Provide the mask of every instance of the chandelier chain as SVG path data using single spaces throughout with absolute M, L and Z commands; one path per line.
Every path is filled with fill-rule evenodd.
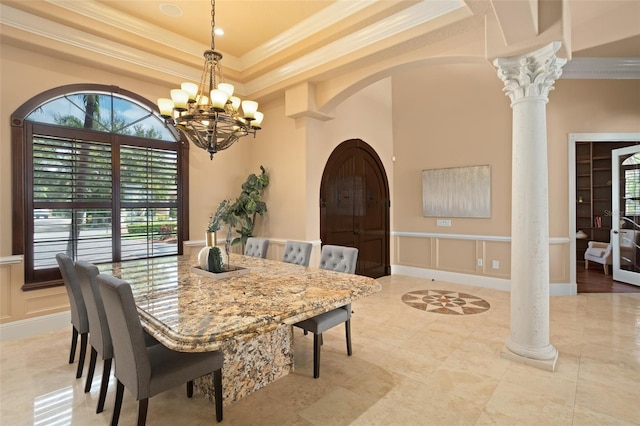
M 215 0 L 211 0 L 211 50 L 215 50 Z

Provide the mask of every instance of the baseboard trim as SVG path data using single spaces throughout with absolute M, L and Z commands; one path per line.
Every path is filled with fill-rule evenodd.
M 18 339 L 32 336 L 38 334 L 59 330 L 66 327 L 71 329 L 70 310 L 57 313 L 5 323 L 0 325 L 0 342 Z
M 510 292 L 511 284 L 511 280 L 498 278 L 467 274 L 445 271 L 399 265 L 391 265 L 391 271 L 392 275 L 405 275 L 420 278 L 439 280 L 444 281 L 461 284 L 494 289 Z M 549 287 L 549 296 L 568 296 L 577 294 L 577 284 L 565 283 L 551 283 Z

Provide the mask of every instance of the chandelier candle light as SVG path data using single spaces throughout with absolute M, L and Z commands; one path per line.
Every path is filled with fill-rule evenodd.
M 181 88 L 171 90 L 171 98 L 158 98 L 158 105 L 160 112 L 166 123 L 174 126 L 189 141 L 199 147 L 208 151 L 211 159 L 215 153 L 229 147 L 241 137 L 251 134 L 255 137 L 256 131 L 260 129 L 263 118 L 263 114 L 257 110 L 259 103 L 249 100 L 243 100 L 233 95 L 235 86 L 224 82 L 220 62 L 223 55 L 215 50 L 215 0 L 211 0 L 211 49 L 204 52 L 205 62 L 201 80 L 199 86 L 189 82 L 182 83 Z

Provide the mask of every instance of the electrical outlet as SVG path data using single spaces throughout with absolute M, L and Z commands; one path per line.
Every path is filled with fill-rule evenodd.
M 482 267 L 483 265 L 483 261 L 480 257 L 478 260 L 477 258 L 477 265 L 478 267 Z
M 449 227 L 451 226 L 451 220 L 447 219 L 438 219 L 437 222 L 437 226 L 442 227 L 442 226 Z
M 493 260 L 492 263 L 492 268 L 495 269 L 499 269 L 499 261 L 497 260 Z

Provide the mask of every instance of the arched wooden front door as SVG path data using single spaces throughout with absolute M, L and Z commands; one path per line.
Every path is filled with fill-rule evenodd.
M 333 151 L 328 160 L 323 173 L 320 191 L 320 232 L 322 243 L 355 247 L 359 249 L 356 273 L 376 278 L 390 274 L 390 232 L 389 215 L 390 205 L 388 181 L 380 158 L 370 145 L 359 139 L 352 139 L 342 143 Z

